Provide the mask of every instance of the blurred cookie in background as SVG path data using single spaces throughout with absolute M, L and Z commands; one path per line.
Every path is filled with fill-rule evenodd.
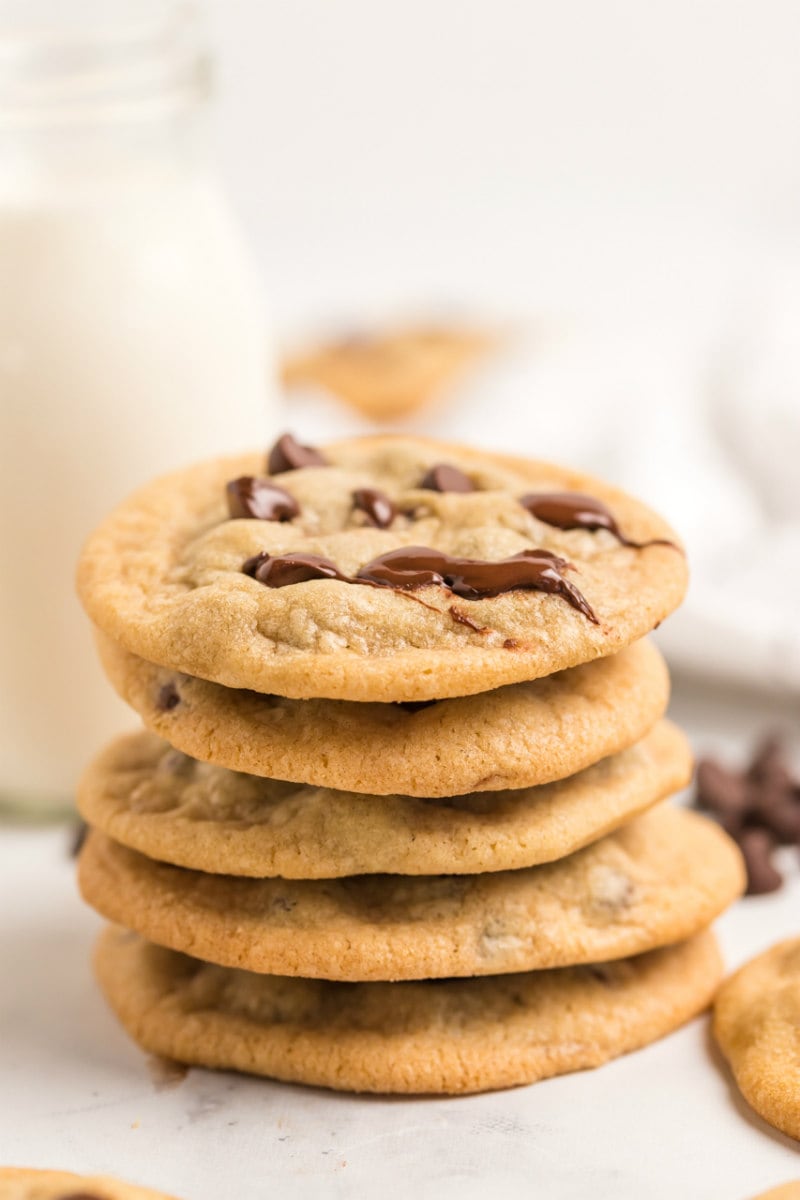
M 419 410 L 449 390 L 482 359 L 499 346 L 499 334 L 470 327 L 431 323 L 357 333 L 326 341 L 284 358 L 281 368 L 282 383 L 289 389 L 302 387 L 321 388 L 369 418 L 378 421 L 392 421 Z
M 61 1171 L 24 1168 L 0 1167 L 0 1200 L 174 1200 L 165 1194 L 124 1182 L 108 1176 L 85 1176 Z

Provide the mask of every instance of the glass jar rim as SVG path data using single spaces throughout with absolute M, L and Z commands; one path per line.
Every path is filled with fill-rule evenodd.
M 137 0 L 135 8 L 121 2 L 103 5 L 103 20 L 92 20 L 88 3 L 85 7 L 86 20 L 66 22 L 55 17 L 38 23 L 0 21 L 0 128 L 95 124 L 158 119 L 203 102 L 212 92 L 212 72 L 203 11 L 195 0 L 172 0 L 149 8 Z M 75 0 L 62 8 L 75 18 Z

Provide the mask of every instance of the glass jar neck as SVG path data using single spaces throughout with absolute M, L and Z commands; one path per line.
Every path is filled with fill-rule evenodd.
M 201 34 L 200 12 L 195 5 L 176 1 L 150 4 L 148 0 L 105 0 L 99 11 L 92 0 L 72 0 L 55 8 L 49 0 L 39 0 L 39 20 L 31 25 L 28 5 L 24 21 L 0 22 L 0 195 L 41 187 L 80 189 L 153 170 L 183 170 L 203 160 L 205 147 L 205 103 L 211 91 L 210 61 Z

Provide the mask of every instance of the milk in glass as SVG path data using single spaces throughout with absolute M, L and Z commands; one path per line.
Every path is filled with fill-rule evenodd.
M 23 5 L 24 17 L 0 27 L 0 543 L 0 807 L 42 812 L 69 805 L 79 770 L 110 734 L 136 723 L 100 675 L 88 625 L 74 595 L 75 564 L 83 539 L 114 503 L 148 478 L 200 458 L 268 443 L 274 432 L 262 289 L 203 149 L 203 112 L 209 74 L 196 11 L 183 4 L 70 0 L 70 4 Z

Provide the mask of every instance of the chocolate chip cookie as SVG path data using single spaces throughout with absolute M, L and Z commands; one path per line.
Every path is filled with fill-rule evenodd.
M 129 651 L 151 662 L 231 687 L 304 699 L 317 697 L 361 701 L 419 701 L 469 695 L 552 673 L 616 652 L 653 629 L 682 599 L 687 582 L 686 562 L 669 527 L 641 503 L 593 479 L 550 465 L 421 439 L 383 436 L 342 441 L 319 449 L 304 447 L 287 435 L 269 452 L 202 464 L 149 484 L 115 510 L 88 541 L 79 564 L 78 583 L 83 603 L 94 622 Z
M 144 1050 L 186 1063 L 267 1076 L 283 1080 L 356 1092 L 457 1094 L 521 1085 L 570 1071 L 594 1067 L 670 1033 L 709 1006 L 723 969 L 714 937 L 708 931 L 678 945 L 614 963 L 477 979 L 392 983 L 347 984 L 267 976 L 216 966 L 149 944 L 131 932 L 112 927 L 102 935 L 94 960 L 101 987 L 121 1023 Z
M 674 726 L 663 720 L 639 743 L 560 782 L 511 791 L 485 792 L 433 799 L 397 795 L 377 796 L 265 779 L 198 762 L 145 731 L 118 738 L 91 765 L 79 785 L 79 807 L 86 820 L 117 841 L 154 859 L 205 872 L 242 876 L 314 879 L 383 872 L 421 875 L 474 873 L 522 868 L 564 857 L 597 839 L 688 783 L 691 773 L 691 755 L 684 735 Z
M 99 634 L 100 655 L 107 674 L 123 698 L 139 713 L 147 727 L 193 757 L 252 774 L 370 794 L 398 794 L 432 797 L 533 786 L 566 777 L 633 744 L 652 728 L 666 708 L 670 688 L 666 665 L 656 649 L 644 640 L 610 657 L 541 679 L 472 696 L 422 704 L 399 705 L 323 700 L 300 701 L 224 687 L 145 662 Z
M 732 1070 L 742 1094 L 755 1111 L 768 1122 L 789 1136 L 800 1140 L 800 937 L 779 943 L 744 965 L 723 984 L 715 1002 L 713 1018 L 714 1035 Z
M 207 875 L 155 862 L 95 832 L 90 835 L 80 857 L 79 881 L 84 898 L 104 916 L 157 943 L 213 962 L 261 973 L 349 981 L 393 980 L 497 974 L 609 960 L 639 953 L 689 937 L 705 927 L 745 889 L 742 858 L 730 838 L 704 817 L 663 805 L 566 859 L 525 870 L 456 876 L 417 876 L 377 875 L 320 881 L 262 880 Z

